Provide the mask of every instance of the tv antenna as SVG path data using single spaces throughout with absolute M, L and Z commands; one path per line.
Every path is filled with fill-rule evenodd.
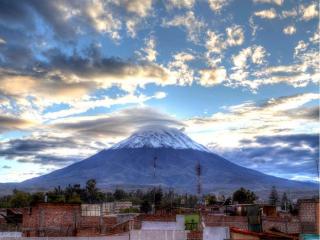
M 156 155 L 153 159 L 153 171 L 154 183 L 155 185 L 156 181 L 156 172 L 157 162 L 157 158 Z M 154 185 L 154 189 L 153 196 L 154 200 L 153 198 L 154 202 L 154 213 L 155 215 L 156 201 L 156 186 Z
M 153 162 L 153 169 L 154 181 L 156 177 L 156 169 L 157 165 L 156 160 L 157 162 L 157 157 L 154 157 Z
M 201 177 L 202 173 L 202 169 L 199 159 L 196 165 L 196 169 L 197 181 L 197 193 L 199 201 L 200 201 L 201 197 L 202 190 Z

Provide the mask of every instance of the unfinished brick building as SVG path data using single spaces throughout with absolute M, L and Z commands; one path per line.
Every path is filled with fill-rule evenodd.
M 76 236 L 76 230 L 79 226 L 81 217 L 80 212 L 81 209 L 80 204 L 71 204 L 49 203 L 40 203 L 32 207 L 25 209 L 23 215 L 23 219 L 22 226 L 23 236 L 30 237 L 53 236 Z
M 107 233 L 109 229 L 116 225 L 117 221 L 116 217 L 85 216 L 81 216 L 81 205 L 79 204 L 44 203 L 40 203 L 32 207 L 24 210 L 22 226 L 23 236 L 30 237 L 39 237 L 43 236 L 47 237 L 62 236 L 95 236 Z
M 319 207 L 320 207 L 318 198 L 313 198 L 315 199 L 301 199 L 298 201 L 299 211 L 299 218 L 301 225 L 301 232 L 304 233 L 313 233 L 320 234 L 319 219 Z

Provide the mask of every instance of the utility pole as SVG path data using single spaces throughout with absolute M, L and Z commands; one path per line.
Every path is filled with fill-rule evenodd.
M 154 179 L 155 181 L 156 173 L 156 165 L 157 167 L 156 163 L 157 157 L 154 157 L 153 162 L 153 171 Z
M 155 156 L 153 160 L 153 171 L 154 183 L 155 185 L 156 177 L 156 169 L 157 165 L 156 160 L 157 162 L 157 157 Z M 154 197 L 153 195 L 154 200 L 153 198 L 154 202 L 154 207 L 153 212 L 155 215 L 156 209 L 156 203 L 155 205 L 156 199 L 155 200 L 156 196 L 156 188 L 154 184 L 154 195 L 153 193 Z
M 202 169 L 199 159 L 196 166 L 197 183 L 197 189 L 198 201 L 202 202 L 201 201 L 201 196 L 202 190 L 201 179 Z

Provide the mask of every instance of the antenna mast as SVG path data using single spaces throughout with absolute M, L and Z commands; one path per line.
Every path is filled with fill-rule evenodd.
M 154 181 L 156 177 L 156 167 L 157 167 L 156 163 L 157 157 L 154 157 L 153 162 L 153 171 L 154 171 L 153 173 L 154 177 Z
M 157 162 L 157 157 L 155 156 L 153 160 L 153 171 L 154 183 L 155 185 L 156 179 L 156 169 L 157 165 L 156 160 Z M 154 207 L 153 211 L 155 215 L 156 210 L 155 212 L 156 208 L 156 202 L 155 204 L 156 200 L 156 188 L 154 184 L 154 197 L 153 195 L 154 199 L 153 198 L 154 202 Z
M 198 162 L 196 166 L 197 183 L 197 193 L 199 201 L 200 201 L 202 191 L 201 176 L 202 172 L 202 168 L 199 159 Z

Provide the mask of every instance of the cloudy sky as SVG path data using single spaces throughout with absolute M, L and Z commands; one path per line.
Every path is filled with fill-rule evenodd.
M 285 178 L 308 181 L 316 181 L 319 146 L 319 99 L 318 86 L 320 77 L 319 62 L 319 8 L 316 1 L 275 0 L 93 0 L 0 0 L 0 182 L 20 181 L 52 171 L 82 159 L 125 138 L 136 129 L 149 124 L 165 125 L 182 129 L 195 140 L 209 147 L 215 152 L 240 165 Z

